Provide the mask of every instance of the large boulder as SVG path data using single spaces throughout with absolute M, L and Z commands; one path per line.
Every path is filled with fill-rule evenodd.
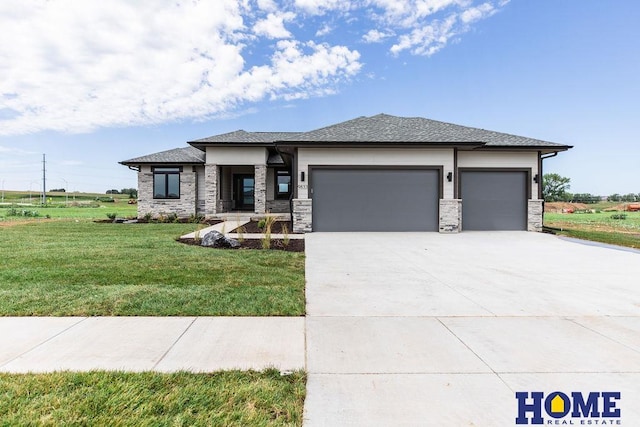
M 222 233 L 212 230 L 204 235 L 201 240 L 200 246 L 219 248 L 237 248 L 241 246 L 239 241 L 229 238 L 225 237 Z

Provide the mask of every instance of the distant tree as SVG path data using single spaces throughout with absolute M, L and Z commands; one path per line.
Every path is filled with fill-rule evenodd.
M 589 193 L 577 193 L 572 195 L 572 201 L 576 203 L 582 203 L 589 204 L 596 203 L 600 201 L 600 197 L 598 196 L 593 195 Z
M 615 193 L 607 197 L 607 200 L 613 202 L 618 202 L 622 201 L 622 196 L 619 194 Z
M 60 189 L 52 189 L 48 191 L 53 192 L 64 192 L 62 193 L 66 192 L 66 189 L 62 188 Z
M 570 195 L 566 192 L 570 187 L 570 178 L 560 176 L 559 174 L 551 173 L 544 174 L 542 183 L 543 185 L 543 197 L 545 201 L 553 202 L 558 201 L 565 201 L 570 200 Z
M 106 194 L 120 194 L 118 190 L 116 189 L 110 189 L 112 190 L 108 190 L 107 189 Z
M 630 193 L 621 197 L 621 200 L 625 202 L 634 202 L 640 200 L 640 199 L 638 199 L 636 194 L 632 193 Z
M 137 198 L 138 193 L 137 189 L 133 188 L 124 188 L 120 190 L 120 194 L 128 194 L 130 198 Z

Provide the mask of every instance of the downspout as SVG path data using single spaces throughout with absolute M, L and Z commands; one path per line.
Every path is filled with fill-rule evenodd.
M 558 155 L 558 152 L 553 152 L 552 154 L 544 156 L 540 155 L 539 156 L 539 193 L 541 198 L 543 199 L 542 192 L 543 180 L 543 160 L 554 157 Z M 543 200 L 543 229 L 544 227 L 544 205 L 545 203 L 544 198 Z

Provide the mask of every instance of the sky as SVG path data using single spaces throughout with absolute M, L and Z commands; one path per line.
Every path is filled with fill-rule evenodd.
M 3 0 L 0 6 L 0 186 L 6 190 L 42 190 L 42 156 L 46 153 L 47 189 L 64 188 L 70 191 L 100 192 L 137 186 L 136 173 L 117 162 L 160 151 L 185 146 L 187 141 L 241 129 L 249 131 L 307 131 L 359 117 L 381 113 L 433 119 L 575 146 L 544 163 L 545 170 L 571 178 L 571 192 L 603 195 L 640 193 L 640 3 L 636 0 L 353 0 L 232 0 L 192 1 Z

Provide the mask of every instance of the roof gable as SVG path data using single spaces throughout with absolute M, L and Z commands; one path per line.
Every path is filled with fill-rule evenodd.
M 297 132 L 249 132 L 242 130 L 239 130 L 209 137 L 188 142 L 190 144 L 196 146 L 223 144 L 265 144 L 269 145 L 277 141 L 292 137 L 298 134 Z
M 164 151 L 143 156 L 120 162 L 123 165 L 148 164 L 158 163 L 159 164 L 204 164 L 205 160 L 205 154 L 203 151 L 191 146 L 187 147 L 179 148 Z
M 400 143 L 478 143 L 485 146 L 542 147 L 565 147 L 567 146 L 546 141 L 469 127 L 417 117 L 408 118 L 382 114 L 369 117 L 361 117 L 308 132 L 293 135 L 282 141 L 286 143 L 300 142 L 305 143 Z

